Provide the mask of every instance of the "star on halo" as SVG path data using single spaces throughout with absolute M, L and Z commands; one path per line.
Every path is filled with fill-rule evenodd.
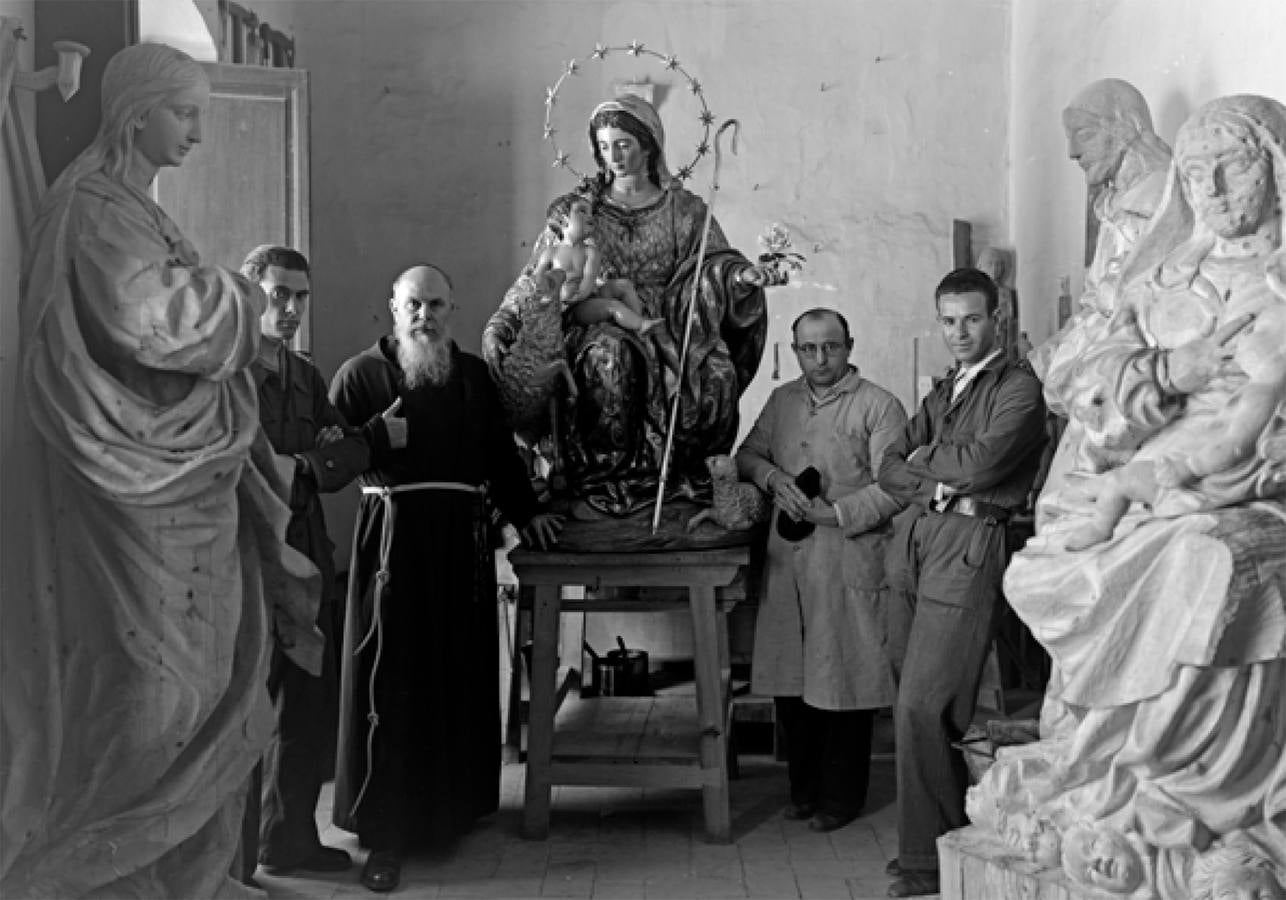
M 604 59 L 610 49 L 599 43 L 597 43 L 591 55 L 595 59 L 601 60 Z
M 579 71 L 579 63 L 573 59 L 567 63 L 566 72 L 569 75 L 576 75 Z
M 545 105 L 549 107 L 554 105 L 556 101 L 556 97 L 557 89 L 554 87 L 546 87 L 546 94 Z
M 550 123 L 546 123 L 544 127 L 543 140 L 552 140 L 557 131 Z
M 558 153 L 553 162 L 551 167 L 558 168 L 564 168 L 568 167 L 569 155 L 565 152 Z
M 630 54 L 637 57 L 644 49 L 644 45 L 636 40 L 630 43 L 627 50 Z
M 696 152 L 699 157 L 708 154 L 710 151 L 710 145 L 704 141 L 698 145 Z
M 679 180 L 684 181 L 691 177 L 693 170 L 691 166 L 684 166 L 677 171 L 676 176 Z
M 695 79 L 690 79 L 689 90 L 695 95 L 701 94 L 702 88 L 699 81 Z
M 702 112 L 700 116 L 700 120 L 704 126 L 709 126 L 715 122 L 715 117 L 713 113 L 707 109 Z
M 677 69 L 679 66 L 679 61 L 677 57 L 673 55 L 664 57 L 664 65 L 666 69 L 671 70 Z

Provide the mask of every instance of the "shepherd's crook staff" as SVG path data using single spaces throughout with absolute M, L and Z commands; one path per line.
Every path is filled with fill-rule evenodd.
M 714 171 L 699 248 L 679 359 L 675 394 L 672 402 L 651 529 L 652 534 L 656 534 L 661 518 L 663 501 L 672 454 L 674 438 L 678 424 L 685 366 L 691 338 L 701 280 L 702 267 L 707 250 L 708 236 L 719 186 L 719 175 L 721 160 L 720 138 L 730 126 L 733 130 L 731 150 L 736 153 L 739 120 L 729 119 L 721 124 L 714 137 Z

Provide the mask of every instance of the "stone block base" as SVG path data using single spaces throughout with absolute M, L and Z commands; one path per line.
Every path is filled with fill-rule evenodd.
M 1107 895 L 1072 883 L 1060 869 L 1042 869 L 1005 845 L 995 836 L 974 825 L 945 834 L 938 841 L 941 881 L 941 900 L 1000 900 L 1004 898 L 1021 898 L 1025 900 L 1100 900 Z

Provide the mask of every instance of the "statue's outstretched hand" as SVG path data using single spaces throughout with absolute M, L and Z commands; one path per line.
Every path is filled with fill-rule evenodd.
M 789 280 L 788 273 L 784 268 L 769 264 L 753 264 L 741 270 L 738 277 L 742 283 L 758 287 L 768 287 L 786 284 Z
M 550 549 L 558 543 L 558 534 L 562 528 L 564 520 L 562 516 L 550 513 L 541 513 L 532 517 L 527 524 L 520 529 L 520 534 L 526 544 L 543 550 Z
M 1230 368 L 1235 351 L 1227 346 L 1228 342 L 1251 324 L 1256 316 L 1248 313 L 1224 324 L 1209 336 L 1191 341 L 1165 353 L 1167 372 L 1162 376 L 1163 386 L 1170 394 L 1185 395 L 1193 393 Z
M 494 380 L 499 380 L 504 359 L 510 348 L 501 329 L 487 326 L 482 336 L 481 346 L 482 356 L 489 368 Z

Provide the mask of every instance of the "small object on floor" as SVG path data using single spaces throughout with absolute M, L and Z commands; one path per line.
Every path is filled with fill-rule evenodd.
M 816 832 L 829 832 L 837 830 L 845 826 L 857 818 L 861 810 L 855 812 L 842 814 L 826 812 L 819 812 L 814 815 L 809 822 L 809 829 Z
M 397 888 L 400 882 L 401 854 L 395 851 L 371 851 L 362 871 L 361 880 L 365 888 L 378 893 L 389 892 Z
M 901 875 L 890 886 L 888 890 L 888 897 L 910 897 L 940 894 L 940 878 L 939 871 L 901 870 Z
M 797 821 L 807 820 L 812 818 L 815 812 L 815 807 L 810 804 L 801 804 L 792 802 L 785 807 L 783 811 L 783 817 L 788 820 Z
M 289 875 L 297 871 L 312 872 L 339 872 L 348 870 L 352 864 L 351 856 L 341 848 L 328 847 L 319 845 L 305 857 L 285 862 L 275 861 L 269 857 L 260 858 L 260 862 L 266 873 L 275 876 Z
M 899 860 L 895 858 L 886 865 L 884 871 L 886 875 L 895 878 L 900 877 L 903 873 Z

